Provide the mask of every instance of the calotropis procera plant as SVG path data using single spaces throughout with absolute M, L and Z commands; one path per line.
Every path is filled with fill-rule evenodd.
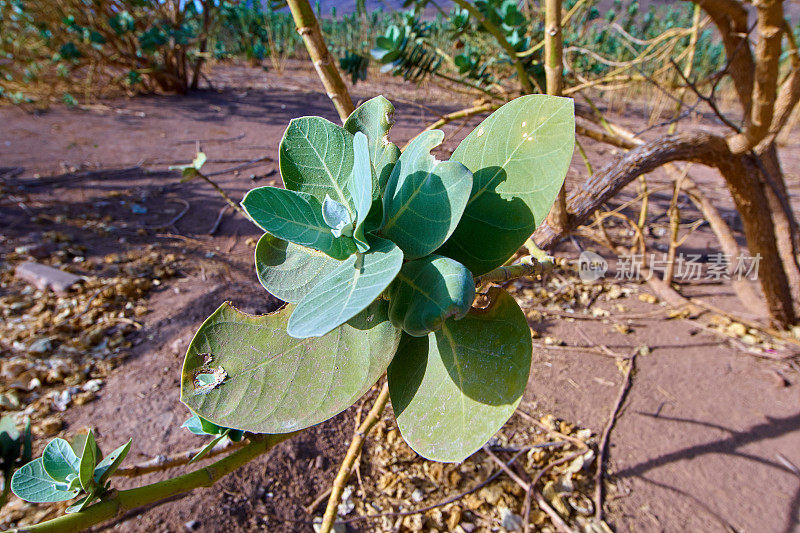
M 421 132 L 402 152 L 388 139 L 394 108 L 383 96 L 368 101 L 355 110 L 342 127 L 317 116 L 292 120 L 280 144 L 280 169 L 285 188 L 263 187 L 251 190 L 241 202 L 249 217 L 266 232 L 256 245 L 255 260 L 259 281 L 270 294 L 289 303 L 277 312 L 262 316 L 248 316 L 225 303 L 204 322 L 188 348 L 182 376 L 181 399 L 194 413 L 216 425 L 254 433 L 286 434 L 320 423 L 347 409 L 387 372 L 392 405 L 403 438 L 420 456 L 439 461 L 461 461 L 482 446 L 510 417 L 520 400 L 528 380 L 532 348 L 527 320 L 513 298 L 501 288 L 491 289 L 488 307 L 474 308 L 475 278 L 505 264 L 545 218 L 563 182 L 574 148 L 574 113 L 572 99 L 530 94 L 513 100 L 487 118 L 459 144 L 449 161 L 438 161 L 430 152 L 444 140 L 439 130 Z

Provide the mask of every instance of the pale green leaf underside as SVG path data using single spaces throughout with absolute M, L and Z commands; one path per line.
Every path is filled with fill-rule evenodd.
M 291 121 L 280 144 L 279 153 L 279 164 L 282 177 L 286 189 L 307 193 L 312 195 L 322 202 L 327 195 L 350 208 L 351 204 L 350 194 L 347 190 L 353 167 L 353 135 L 342 127 L 320 117 L 301 117 Z
M 438 329 L 444 320 L 450 318 L 460 319 L 469 311 L 475 297 L 475 285 L 471 273 L 461 264 L 449 258 L 436 255 L 432 255 L 405 263 L 389 290 L 389 316 L 392 323 L 414 337 L 423 336 Z
M 70 445 L 65 439 L 57 438 L 49 442 L 45 448 L 42 455 L 43 468 L 50 477 L 57 481 L 64 482 L 69 474 L 77 474 L 80 463 L 80 458 L 75 454 Z
M 373 193 L 374 198 L 379 196 L 379 191 L 383 191 L 393 167 L 400 155 L 400 151 L 397 146 L 388 140 L 388 132 L 393 123 L 394 106 L 382 95 L 371 99 L 361 105 L 353 112 L 344 124 L 345 129 L 354 134 L 359 131 L 367 135 L 370 156 L 377 179 L 376 187 Z
M 317 250 L 338 259 L 345 259 L 356 251 L 355 241 L 348 237 L 335 237 L 324 218 L 321 203 L 316 197 L 306 193 L 266 186 L 254 189 L 248 192 L 242 201 L 242 205 L 248 214 L 259 227 L 278 238 Z
M 356 132 L 354 140 L 354 163 L 352 179 L 349 184 L 349 189 L 353 199 L 356 216 L 354 231 L 354 237 L 360 252 L 365 252 L 368 248 L 365 235 L 364 224 L 372 205 L 374 184 L 373 171 L 369 153 L 367 136 L 360 132 Z
M 512 297 L 502 289 L 493 290 L 494 305 L 484 310 L 472 310 L 463 320 L 447 320 L 440 331 L 416 339 L 404 334 L 398 352 L 388 370 L 388 377 L 392 404 L 400 431 L 405 441 L 419 454 L 428 459 L 445 462 L 460 462 L 476 451 L 492 437 L 511 416 L 522 398 L 529 374 L 532 348 L 529 328 L 524 315 Z
M 335 268 L 341 261 L 330 257 L 318 251 L 300 246 L 277 238 L 267 233 L 260 238 L 255 248 L 255 263 L 257 276 L 263 287 L 272 295 L 286 302 L 297 303 L 311 291 L 325 273 Z
M 370 241 L 370 251 L 365 254 L 357 254 L 342 262 L 333 270 L 323 277 L 310 293 L 297 305 L 288 323 L 288 334 L 295 338 L 318 337 L 324 335 L 356 315 L 373 302 L 390 284 L 401 268 L 404 254 L 396 245 L 388 240 L 372 237 Z
M 70 491 L 58 489 L 55 481 L 45 472 L 42 462 L 42 458 L 37 458 L 18 469 L 14 474 L 11 481 L 11 487 L 13 492 L 18 496 L 26 501 L 38 503 L 45 503 L 65 501 L 71 499 L 77 495 L 79 491 L 77 490 Z
M 349 407 L 373 385 L 386 369 L 397 348 L 400 332 L 386 320 L 386 302 L 377 302 L 347 323 L 321 338 L 298 339 L 289 336 L 286 331 L 287 321 L 294 307 L 288 306 L 270 315 L 253 316 L 242 313 L 225 303 L 205 321 L 190 344 L 184 364 L 181 383 L 181 401 L 202 417 L 221 426 L 260 433 L 288 433 L 323 422 Z M 208 392 L 199 393 L 194 390 L 194 375 L 208 366 L 222 367 L 228 376 L 222 383 Z
M 383 224 L 381 234 L 393 241 L 402 249 L 408 260 L 426 256 L 443 244 L 456 228 L 469 198 L 472 187 L 472 175 L 465 166 L 455 161 L 438 161 L 429 152 L 443 141 L 444 134 L 440 129 L 424 132 L 411 141 L 394 167 L 386 187 L 383 203 Z
M 324 221 L 328 226 L 335 237 L 340 237 L 344 228 L 352 222 L 348 208 L 344 205 L 332 199 L 327 194 L 322 204 L 322 212 Z
M 438 253 L 454 258 L 465 265 L 477 276 L 503 264 L 524 242 L 546 217 L 562 184 L 572 157 L 575 135 L 573 99 L 542 95 L 527 95 L 509 102 L 488 117 L 459 144 L 451 159 L 462 163 L 474 173 L 472 193 L 458 228 Z

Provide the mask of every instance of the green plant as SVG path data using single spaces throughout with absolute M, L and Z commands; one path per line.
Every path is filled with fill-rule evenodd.
M 131 446 L 131 439 L 104 458 L 91 430 L 85 435 L 81 435 L 71 443 L 59 438 L 54 439 L 47 444 L 41 457 L 21 467 L 14 475 L 11 482 L 11 488 L 16 495 L 28 501 L 41 503 L 67 501 L 81 494 L 86 494 L 75 503 L 66 509 L 66 513 L 79 512 L 97 498 L 101 498 L 109 489 L 109 479 L 125 458 Z
M 319 117 L 296 118 L 288 127 L 280 146 L 280 166 L 285 188 L 263 187 L 250 191 L 241 202 L 249 217 L 267 232 L 256 246 L 256 270 L 264 288 L 290 305 L 271 315 L 251 317 L 225 303 L 203 324 L 189 347 L 182 376 L 182 401 L 196 413 L 216 424 L 262 434 L 296 431 L 325 420 L 350 406 L 386 371 L 400 430 L 411 446 L 426 458 L 449 461 L 462 460 L 481 446 L 511 415 L 527 382 L 530 359 L 530 335 L 523 314 L 510 296 L 500 289 L 489 293 L 491 303 L 484 309 L 472 308 L 476 277 L 503 265 L 519 248 L 546 215 L 563 180 L 572 152 L 574 133 L 572 100 L 533 94 L 510 102 L 481 123 L 457 148 L 450 161 L 438 161 L 430 152 L 444 139 L 441 131 L 422 132 L 402 153 L 387 139 L 394 107 L 382 96 L 364 103 L 341 127 Z
M 26 528 L 31 531 L 77 531 L 131 509 L 210 484 L 300 430 L 325 421 L 353 404 L 386 373 L 392 405 L 402 436 L 421 456 L 438 461 L 461 461 L 478 449 L 512 416 L 529 380 L 532 348 L 527 320 L 511 294 L 493 286 L 476 301 L 476 285 L 535 273 L 539 264 L 534 260 L 504 267 L 546 215 L 562 183 L 572 155 L 574 139 L 574 111 L 571 99 L 531 94 L 512 101 L 487 118 L 461 142 L 449 161 L 438 161 L 430 152 L 444 140 L 441 130 L 421 132 L 402 152 L 388 139 L 394 108 L 383 96 L 365 102 L 340 126 L 319 117 L 303 117 L 290 122 L 280 146 L 280 168 L 285 188 L 263 187 L 250 191 L 241 203 L 248 217 L 266 231 L 256 246 L 257 278 L 270 293 L 290 303 L 280 310 L 265 316 L 248 316 L 225 303 L 202 324 L 189 346 L 182 371 L 181 399 L 193 413 L 182 427 L 212 439 L 192 456 L 191 463 L 205 457 L 222 439 L 249 441 L 221 460 L 202 469 L 136 489 L 111 491 L 109 480 L 129 451 L 130 441 L 104 459 L 90 432 L 77 443 L 54 438 L 39 457 L 15 472 L 11 485 L 15 495 L 32 502 L 56 502 L 84 496 L 68 508 L 69 515 Z M 180 168 L 186 178 L 200 177 L 204 156 L 200 153 L 192 164 Z M 379 418 L 388 397 L 385 389 L 370 412 L 371 425 Z

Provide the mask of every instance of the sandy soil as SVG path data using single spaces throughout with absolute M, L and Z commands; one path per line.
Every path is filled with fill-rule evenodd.
M 218 182 L 236 199 L 255 185 L 278 184 L 276 153 L 283 129 L 292 117 L 315 114 L 337 119 L 314 74 L 291 67 L 283 77 L 253 69 L 219 66 L 212 77 L 217 88 L 185 96 L 149 96 L 72 110 L 60 107 L 32 115 L 18 108 L 0 108 L 0 166 L 25 169 L 16 179 L 15 197 L 37 214 L 112 218 L 117 230 L 102 237 L 76 226 L 68 228 L 93 256 L 136 249 L 153 242 L 161 253 L 178 253 L 184 258 L 185 272 L 153 294 L 131 358 L 113 373 L 97 400 L 65 412 L 68 433 L 92 425 L 109 447 L 134 435 L 134 462 L 200 444 L 178 427 L 188 413 L 178 400 L 179 369 L 186 345 L 199 324 L 225 299 L 247 312 L 266 312 L 280 305 L 260 288 L 252 268 L 251 238 L 259 237 L 256 227 L 228 213 L 214 236 L 207 235 L 224 203 L 209 186 L 201 182 L 180 183 L 166 167 L 193 159 L 195 139 L 213 139 L 203 144 L 213 171 L 265 156 L 269 158 L 232 174 L 221 175 Z M 650 355 L 639 357 L 632 388 L 611 438 L 609 520 L 618 531 L 797 531 L 800 527 L 800 479 L 779 457 L 800 466 L 800 375 L 795 364 L 770 362 L 745 354 L 686 320 L 668 320 L 659 312 L 627 321 L 632 332 L 625 334 L 600 320 L 548 320 L 531 323 L 536 332 L 576 345 L 585 344 L 584 336 L 626 355 L 641 344 L 651 347 Z M 352 413 L 346 412 L 286 443 L 210 488 L 139 514 L 127 515 L 111 526 L 122 531 L 186 531 L 185 523 L 195 519 L 197 531 L 258 530 L 311 531 L 304 507 L 330 483 L 351 433 Z M 623 377 L 613 359 L 589 352 L 549 349 L 537 342 L 529 387 L 522 408 L 533 414 L 551 414 L 601 432 Z M 383 92 L 398 108 L 393 139 L 400 143 L 459 103 L 434 87 L 417 88 L 382 78 L 353 89 L 359 100 Z M 20 205 L 3 197 L 0 212 L 4 253 L 58 225 L 52 222 L 33 223 Z M 733 311 L 741 312 L 727 285 L 689 285 L 685 290 Z M 695 175 L 726 214 L 736 217 L 721 181 L 712 171 L 696 169 Z M 632 296 L 594 304 L 609 310 L 621 303 L 629 312 L 644 315 L 659 308 Z M 796 141 L 782 152 L 792 192 L 797 190 L 800 146 Z M 704 254 L 715 249 L 714 237 L 705 226 L 685 246 Z M 172 219 L 182 206 L 176 199 L 189 201 L 189 210 L 172 228 L 158 231 L 137 231 Z M 588 155 L 597 168 L 609 159 L 610 149 L 587 144 Z M 448 125 L 446 148 L 452 149 L 471 128 Z M 577 155 L 568 178 L 573 185 L 586 173 Z M 655 196 L 655 212 L 664 211 L 669 200 L 669 190 Z M 633 109 L 619 119 L 635 127 L 643 122 Z M 130 202 L 147 206 L 147 214 L 133 214 Z M 576 249 L 568 242 L 559 251 L 575 257 Z M 651 184 L 668 183 L 664 176 L 654 173 Z M 42 178 L 61 175 L 48 186 L 40 186 Z M 698 216 L 687 207 L 687 220 Z M 139 482 L 160 479 L 155 474 Z

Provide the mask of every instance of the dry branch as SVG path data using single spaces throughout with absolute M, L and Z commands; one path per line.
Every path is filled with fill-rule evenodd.
M 327 95 L 332 101 L 343 123 L 355 109 L 347 88 L 329 52 L 314 12 L 308 0 L 288 0 L 288 4 L 293 16 L 298 32 L 302 37 L 316 71 L 325 88 Z
M 613 197 L 634 179 L 671 162 L 682 161 L 693 162 L 717 168 L 726 180 L 737 208 L 741 214 L 744 224 L 745 233 L 751 254 L 761 254 L 763 267 L 760 271 L 760 280 L 768 302 L 768 306 L 772 319 L 783 325 L 793 324 L 795 317 L 787 275 L 779 258 L 778 249 L 774 237 L 775 231 L 767 199 L 759 181 L 752 179 L 742 158 L 732 155 L 724 138 L 710 133 L 696 132 L 666 136 L 652 142 L 638 146 L 594 174 L 570 194 L 567 204 L 569 214 L 567 230 L 571 231 L 587 221 L 597 209 Z M 555 230 L 545 221 L 536 232 L 534 238 L 541 249 L 551 248 L 562 234 Z
M 319 533 L 330 533 L 337 515 L 337 511 L 345 485 L 353 468 L 354 463 L 359 456 L 366 436 L 375 425 L 379 421 L 389 399 L 388 382 L 383 385 L 375 402 L 364 420 L 356 430 L 345 457 L 334 480 L 328 502 Z

